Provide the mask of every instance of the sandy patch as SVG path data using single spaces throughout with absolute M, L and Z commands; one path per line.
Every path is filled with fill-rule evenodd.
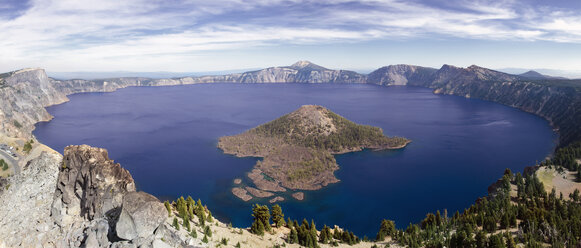
M 561 173 L 555 170 L 554 168 L 550 169 L 547 167 L 541 167 L 536 173 L 539 178 L 544 185 L 546 191 L 550 193 L 553 187 L 554 187 L 557 193 L 557 197 L 562 193 L 565 199 L 569 199 L 569 194 L 573 193 L 575 189 L 581 190 L 581 183 L 577 182 L 577 173 L 565 170 L 565 171 Z

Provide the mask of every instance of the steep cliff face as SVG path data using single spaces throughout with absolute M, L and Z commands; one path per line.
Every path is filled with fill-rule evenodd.
M 382 85 L 397 85 L 420 84 L 420 83 L 432 81 L 437 70 L 432 68 L 408 65 L 399 64 L 401 65 L 392 65 L 380 68 L 374 71 L 368 75 L 367 79 L 367 83 Z
M 513 107 L 542 117 L 546 119 L 560 131 L 560 145 L 565 145 L 577 140 L 581 140 L 581 128 L 578 124 L 581 120 L 581 95 L 578 87 L 570 86 L 550 81 L 536 81 L 524 80 L 520 77 L 475 66 L 465 68 L 454 68 L 444 67 L 437 72 L 434 81 L 420 85 L 426 87 L 433 88 L 435 93 L 456 95 L 492 101 Z
M 36 122 L 50 120 L 51 116 L 44 108 L 44 106 L 61 103 L 67 100 L 66 95 L 54 88 L 44 70 L 40 69 L 28 69 L 14 72 L 13 72 L 3 79 L 3 83 L 0 87 L 0 132 L 12 137 L 20 137 L 29 138 Z
M 399 65 L 380 68 L 369 75 L 367 82 L 382 85 L 408 85 L 426 87 L 434 89 L 434 93 L 441 94 L 448 94 L 481 99 L 496 102 L 538 115 L 550 121 L 552 125 L 559 129 L 561 145 L 566 145 L 574 141 L 581 140 L 581 126 L 577 124 L 581 122 L 581 83 L 573 80 L 554 80 L 550 79 L 538 80 L 528 80 L 524 78 L 480 67 L 474 65 L 467 68 L 444 65 L 438 70 L 405 65 Z

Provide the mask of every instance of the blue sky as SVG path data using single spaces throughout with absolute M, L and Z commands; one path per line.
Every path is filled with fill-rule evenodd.
M 327 67 L 361 70 L 374 69 L 385 65 L 402 63 L 436 67 L 446 64 L 461 66 L 478 65 L 491 68 L 542 68 L 581 72 L 581 0 L 474 1 L 466 0 L 407 0 L 363 1 L 331 0 L 326 1 L 278 0 L 232 1 L 164 0 L 28 0 L 0 0 L 0 72 L 27 67 L 40 67 L 52 71 L 177 71 L 188 72 L 258 68 L 280 65 L 288 65 L 298 60 L 308 60 Z

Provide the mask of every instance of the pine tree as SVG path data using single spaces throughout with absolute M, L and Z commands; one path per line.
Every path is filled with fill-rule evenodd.
M 507 233 L 505 234 L 506 238 L 506 247 L 509 248 L 516 248 L 516 244 L 511 234 L 509 233 Z
M 298 234 L 295 228 L 291 228 L 291 230 L 289 236 L 289 243 L 291 244 L 295 244 L 299 243 Z
M 325 224 L 319 236 L 319 242 L 324 243 L 324 244 L 328 243 L 329 239 L 327 232 L 328 227 Z
M 354 244 L 354 242 L 351 237 L 350 233 L 348 231 L 344 231 L 342 234 L 341 240 L 346 243 L 350 245 Z
M 183 196 L 179 198 L 178 197 L 177 204 L 177 208 L 179 217 L 183 219 L 187 218 L 187 208 L 186 203 L 183 197 Z
M 484 220 L 483 229 L 488 232 L 491 233 L 495 232 L 497 227 L 496 225 L 497 225 L 496 219 L 492 216 L 487 216 L 489 217 L 485 217 Z
M 186 229 L 189 233 L 191 227 L 190 226 L 189 218 L 187 217 L 183 219 L 183 225 Z
M 253 207 L 253 212 L 252 216 L 254 217 L 254 223 L 259 222 L 259 224 L 255 224 L 251 225 L 258 229 L 252 229 L 252 227 L 251 226 L 251 230 L 254 234 L 253 230 L 258 232 L 260 231 L 260 227 L 261 225 L 263 229 L 262 234 L 264 230 L 269 231 L 271 230 L 270 223 L 270 213 L 267 205 L 262 206 L 257 204 Z
M 301 224 L 301 227 L 305 227 L 305 229 L 310 229 L 310 226 L 307 220 L 305 219 L 304 218 Z
M 385 240 L 385 237 L 394 234 L 396 229 L 395 228 L 395 224 L 393 221 L 384 219 L 381 223 L 380 229 L 376 237 L 377 242 L 378 241 L 382 241 Z
M 205 210 L 200 199 L 199 198 L 196 204 L 195 203 L 194 209 L 193 211 L 196 216 L 201 219 L 203 218 L 205 223 Z M 201 217 L 202 216 L 204 217 Z
M 178 221 L 176 217 L 174 217 L 172 225 L 178 230 L 180 230 L 180 227 Z
M 188 213 L 192 218 L 195 215 L 194 210 L 196 204 L 194 200 L 193 200 L 191 196 L 188 196 L 187 200 L 186 198 L 186 203 L 188 211 Z
M 493 248 L 505 248 L 501 233 L 497 235 L 491 235 L 489 239 L 488 246 L 488 247 Z
M 202 240 L 203 243 L 208 243 L 208 238 L 205 234 Z
M 168 212 L 168 217 L 171 217 L 172 212 L 170 203 L 168 203 L 170 202 L 166 200 L 164 203 L 164 205 L 166 208 Z
M 278 204 L 277 204 L 272 207 L 272 219 L 276 227 L 281 227 L 285 225 L 284 215 L 281 208 Z
M 208 210 L 208 212 L 207 221 L 211 223 L 213 222 L 213 218 L 211 213 L 212 212 Z
M 193 238 L 197 238 L 197 231 L 194 229 L 193 229 L 190 234 Z
M 212 237 L 212 232 L 209 226 L 205 226 L 204 230 L 204 234 L 209 237 Z
M 475 240 L 476 248 L 486 248 L 487 246 L 487 238 L 484 232 L 480 231 L 476 233 Z
M 335 226 L 333 233 L 333 237 L 334 239 L 341 240 L 342 234 L 341 236 L 341 231 L 339 230 L 337 226 Z
M 254 221 L 252 225 L 251 226 L 250 232 L 254 234 L 260 235 L 260 236 L 264 235 L 264 226 L 261 221 Z
M 575 202 L 578 202 L 579 201 L 581 197 L 580 198 L 580 193 L 579 189 L 575 189 L 573 193 L 570 194 L 570 198 Z
M 204 212 L 199 212 L 198 218 L 201 226 L 203 226 L 201 227 L 205 226 L 206 219 L 205 216 Z
M 442 218 L 439 210 L 437 210 L 436 217 L 436 226 L 441 226 L 442 224 Z

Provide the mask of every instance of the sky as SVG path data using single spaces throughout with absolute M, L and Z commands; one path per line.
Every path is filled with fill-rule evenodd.
M 411 64 L 438 68 L 445 64 L 467 67 L 473 64 L 490 68 L 541 68 L 581 74 L 581 0 L 393 0 L 375 1 L 321 0 L 317 1 L 289 0 L 216 0 L 210 1 L 186 0 L 0 0 L 0 71 L 8 71 L 31 67 L 37 67 L 56 72 L 90 71 L 183 72 L 219 71 L 289 65 L 299 60 L 308 60 L 328 68 L 366 71 L 392 64 Z

